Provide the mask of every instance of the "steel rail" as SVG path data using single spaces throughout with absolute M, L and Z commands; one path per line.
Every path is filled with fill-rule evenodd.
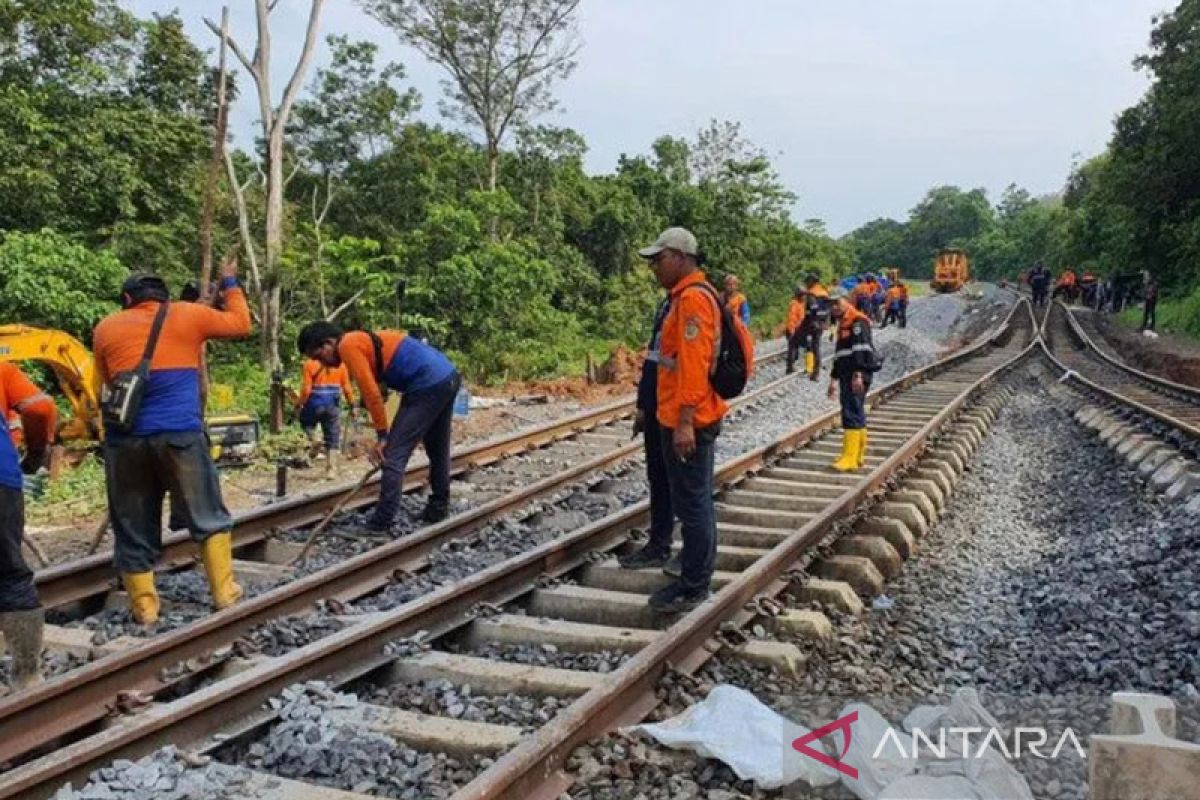
M 263 723 L 262 703 L 291 683 L 320 677 L 342 683 L 372 671 L 396 659 L 383 651 L 383 643 L 422 632 L 435 635 L 465 624 L 479 603 L 504 603 L 531 590 L 541 575 L 563 575 L 585 563 L 591 552 L 610 550 L 627 540 L 630 528 L 647 521 L 649 502 L 642 501 L 457 583 L 361 622 L 281 657 L 275 658 L 165 705 L 154 706 L 93 735 L 19 767 L 0 777 L 0 798 L 47 798 L 65 782 L 79 780 L 95 769 L 116 758 L 136 758 L 161 745 L 193 743 L 213 733 L 240 726 L 230 720 L 250 719 L 239 727 Z M 835 410 L 785 435 L 773 443 L 725 463 L 716 476 L 719 483 L 734 482 L 837 424 L 839 415 Z M 969 359 L 997 341 L 993 336 L 871 392 L 871 401 Z M 878 485 L 880 472 L 871 472 L 870 485 Z M 900 459 L 889 459 L 889 464 L 899 465 Z
M 166 671 L 190 659 L 204 659 L 206 671 L 217 668 L 224 659 L 211 659 L 212 652 L 228 646 L 253 627 L 307 608 L 322 599 L 352 600 L 387 585 L 398 571 L 414 572 L 426 565 L 429 554 L 446 542 L 469 535 L 490 522 L 519 509 L 538 497 L 545 497 L 582 478 L 637 454 L 643 448 L 641 442 L 631 442 L 438 523 L 303 577 L 180 628 L 147 639 L 139 645 L 105 657 L 25 691 L 0 699 L 0 764 L 25 756 L 52 740 L 105 718 L 119 693 L 133 691 L 152 696 L 187 676 L 162 677 Z M 803 376 L 794 373 L 766 384 L 734 400 L 735 407 L 746 406 Z
M 514 455 L 525 453 L 597 427 L 629 417 L 634 413 L 636 398 L 627 397 L 562 419 L 469 445 L 452 454 L 451 476 L 456 477 Z M 325 491 L 302 495 L 235 515 L 232 532 L 235 552 L 262 543 L 280 530 L 302 527 L 318 523 L 333 505 L 354 486 L 356 482 L 346 482 Z M 105 592 L 118 577 L 112 567 L 113 552 L 108 550 L 80 559 L 47 568 L 36 573 L 35 581 L 43 607 L 58 608 L 94 597 Z M 188 566 L 198 558 L 199 550 L 186 531 L 172 531 L 164 536 L 158 571 L 169 571 Z M 428 478 L 428 462 L 422 458 L 411 462 L 405 476 L 405 492 L 413 491 L 425 485 Z M 356 498 L 346 505 L 346 510 L 351 511 L 371 505 L 378 497 L 378 479 L 368 481 Z M 783 350 L 771 350 L 759 359 L 759 364 L 777 361 L 787 353 Z
M 755 597 L 781 595 L 791 583 L 783 577 L 803 554 L 818 544 L 838 521 L 847 517 L 872 493 L 881 488 L 901 466 L 916 456 L 931 438 L 976 393 L 1029 354 L 1036 345 L 1036 338 L 1010 359 L 964 387 L 963 391 L 865 478 L 743 572 L 710 601 L 693 610 L 626 662 L 603 686 L 593 689 L 452 796 L 452 800 L 525 800 L 557 797 L 570 781 L 557 774 L 575 748 L 614 728 L 640 721 L 658 702 L 654 689 L 669 666 L 686 672 L 694 671 L 713 654 L 704 646 L 726 620 L 741 615 L 744 622 L 754 615 L 744 609 Z M 994 336 L 955 360 L 960 360 L 997 341 Z
M 1066 364 L 1054 354 L 1054 350 L 1044 335 L 1039 339 L 1044 353 L 1056 367 L 1063 372 L 1062 380 L 1082 388 L 1158 421 L 1193 439 L 1200 440 L 1200 427 L 1180 419 L 1162 410 L 1128 396 L 1115 389 L 1104 386 L 1085 376 Z M 1097 355 L 1113 366 L 1124 370 L 1140 381 L 1167 386 L 1172 391 L 1179 389 L 1186 390 L 1188 399 L 1200 405 L 1200 390 L 1173 383 L 1139 371 L 1127 365 L 1123 365 L 1104 354 L 1079 327 L 1067 309 L 1063 307 L 1064 314 L 1069 326 L 1088 349 L 1087 353 Z M 1049 313 L 1045 325 L 1049 324 Z

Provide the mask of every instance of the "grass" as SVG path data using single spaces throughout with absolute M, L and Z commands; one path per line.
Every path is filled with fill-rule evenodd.
M 1169 333 L 1200 341 L 1200 288 L 1190 295 L 1182 297 L 1161 298 L 1156 310 L 1156 332 L 1161 333 Z M 1143 316 L 1141 305 L 1125 309 L 1118 317 L 1120 322 L 1127 327 L 1136 330 L 1140 328 Z

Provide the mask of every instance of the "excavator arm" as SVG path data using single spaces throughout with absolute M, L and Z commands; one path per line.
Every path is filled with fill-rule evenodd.
M 0 325 L 0 360 L 17 362 L 30 361 L 46 364 L 53 370 L 63 392 L 72 408 L 73 416 L 63 424 L 59 433 L 60 439 L 98 440 L 103 437 L 99 402 L 101 381 L 92 353 L 79 341 L 65 332 L 18 325 Z

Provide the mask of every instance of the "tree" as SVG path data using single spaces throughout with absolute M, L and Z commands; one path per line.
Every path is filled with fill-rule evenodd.
M 307 194 L 301 201 L 309 206 L 314 243 L 312 270 L 315 274 L 321 315 L 329 320 L 342 306 L 331 308 L 327 300 L 323 258 L 326 241 L 324 227 L 338 192 L 337 184 L 351 166 L 377 155 L 390 143 L 419 104 L 419 95 L 412 87 L 403 92 L 394 84 L 405 76 L 402 64 L 391 63 L 378 70 L 375 64 L 378 47 L 370 42 L 352 42 L 345 36 L 332 36 L 327 39 L 332 55 L 331 66 L 316 72 L 311 90 L 311 97 L 296 104 L 288 138 L 302 167 L 315 174 L 316 180 L 300 181 Z
M 300 55 L 277 106 L 272 92 L 271 73 L 272 40 L 269 17 L 278 0 L 255 0 L 257 29 L 257 42 L 252 59 L 231 36 L 210 20 L 204 19 L 210 29 L 223 39 L 253 79 L 256 86 L 261 128 L 265 145 L 264 167 L 265 181 L 264 259 L 261 267 L 252 264 L 257 275 L 252 277 L 258 288 L 262 334 L 262 364 L 272 375 L 281 371 L 280 342 L 282 326 L 280 258 L 283 252 L 285 135 L 292 110 L 314 52 L 324 0 L 311 0 L 305 38 Z M 272 398 L 271 431 L 281 430 L 283 419 L 283 394 L 281 385 L 276 385 Z M 232 185 L 239 184 L 233 175 Z
M 0 242 L 0 320 L 63 330 L 84 341 L 90 340 L 92 329 L 101 318 L 116 309 L 121 285 L 129 272 L 109 251 L 95 252 L 59 233 L 47 230 L 33 233 L 10 232 Z
M 445 84 L 448 100 L 442 111 L 451 117 L 480 127 L 483 133 L 488 169 L 487 188 L 492 192 L 498 187 L 500 147 L 511 127 L 527 122 L 556 105 L 550 89 L 555 81 L 566 78 L 573 71 L 579 46 L 574 17 L 581 0 L 361 0 L 369 12 L 451 75 Z

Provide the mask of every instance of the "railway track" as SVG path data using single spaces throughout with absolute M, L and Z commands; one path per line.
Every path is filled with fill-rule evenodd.
M 1072 373 L 1070 381 L 1094 396 L 1102 396 L 1127 408 L 1127 413 L 1147 416 L 1177 432 L 1179 441 L 1190 440 L 1200 446 L 1200 389 L 1176 383 L 1146 373 L 1124 363 L 1108 353 L 1095 340 L 1087 324 L 1081 321 L 1089 312 L 1075 313 L 1059 301 L 1049 305 L 1044 323 L 1043 335 L 1048 351 L 1062 368 Z
M 673 624 L 648 614 L 645 597 L 668 579 L 653 571 L 620 571 L 609 556 L 630 545 L 649 515 L 647 502 L 639 502 L 415 600 L 381 612 L 359 615 L 345 628 L 292 652 L 243 664 L 244 672 L 213 675 L 200 656 L 249 626 L 267 594 L 144 645 L 136 656 L 119 654 L 0 704 L 0 743 L 6 760 L 24 761 L 0 778 L 0 798 L 42 798 L 114 759 L 138 757 L 168 742 L 202 753 L 215 753 L 259 734 L 275 720 L 275 710 L 263 703 L 290 685 L 317 677 L 340 687 L 354 681 L 444 680 L 489 692 L 534 695 L 554 692 L 577 699 L 532 736 L 504 725 L 456 727 L 453 721 L 385 714 L 394 735 L 418 730 L 423 746 L 492 737 L 482 751 L 501 755 L 456 794 L 457 798 L 556 797 L 565 783 L 559 769 L 574 746 L 616 725 L 638 720 L 655 705 L 653 685 L 666 669 L 693 671 L 712 654 L 705 646 L 715 635 L 736 640 L 736 629 L 779 607 L 771 599 L 804 581 L 798 572 L 842 522 L 889 483 L 942 433 L 972 424 L 954 418 L 1035 345 L 1035 325 L 1027 304 L 1020 303 L 998 332 L 966 350 L 873 391 L 871 443 L 866 472 L 845 476 L 826 469 L 836 454 L 837 413 L 828 414 L 718 468 L 718 594 Z M 471 655 L 481 642 L 541 642 L 561 650 L 587 650 L 602 642 L 629 657 L 613 674 L 603 677 L 578 670 L 511 667 Z M 351 561 L 292 583 L 278 608 L 310 605 L 318 597 L 368 592 L 387 581 L 380 565 L 371 566 L 371 579 L 355 576 Z M 167 687 L 195 690 L 124 714 L 137 701 L 127 691 L 145 687 L 165 698 Z M 166 662 L 188 651 L 195 654 L 183 675 L 163 675 Z M 403 540 L 363 554 L 362 559 L 383 563 L 380 551 L 403 546 Z M 962 467 L 960 456 L 950 447 L 941 457 Z M 303 798 L 303 784 L 294 785 L 287 797 Z M 57 737 L 67 737 L 59 747 L 39 755 Z
M 511 472 L 497 468 L 500 487 L 477 481 L 473 497 L 483 503 L 507 495 L 513 481 L 533 482 L 580 463 L 611 464 L 632 452 L 624 426 L 636 410 L 632 396 L 555 421 L 456 449 L 452 454 L 451 477 L 461 486 L 463 480 L 484 470 L 538 452 L 549 456 L 548 447 L 563 445 L 541 464 Z M 281 532 L 299 530 L 320 521 L 355 484 L 347 482 L 318 493 L 303 494 L 236 515 L 233 531 L 236 566 L 255 572 L 250 562 L 276 564 L 289 561 L 299 548 L 291 548 Z M 42 604 L 48 609 L 66 609 L 72 617 L 97 612 L 117 581 L 110 550 L 38 571 L 35 579 Z M 157 569 L 160 574 L 191 568 L 200 554 L 186 531 L 172 531 L 163 536 L 162 556 Z M 760 355 L 758 385 L 746 401 L 751 402 L 783 386 L 780 379 L 785 350 L 779 349 Z M 428 465 L 422 455 L 411 460 L 405 479 L 405 492 L 422 491 L 428 479 Z M 345 507 L 346 512 L 370 507 L 378 496 L 378 478 L 371 479 Z
M 336 608 L 394 583 L 398 576 L 419 575 L 428 565 L 430 555 L 449 542 L 463 539 L 539 499 L 552 497 L 579 482 L 591 480 L 641 452 L 640 442 L 631 442 L 621 420 L 605 421 L 613 414 L 630 410 L 629 403 L 612 404 L 562 422 L 525 432 L 522 443 L 510 442 L 509 447 L 546 445 L 537 451 L 540 469 L 554 474 L 518 481 L 515 490 L 509 477 L 507 491 L 492 491 L 483 501 L 443 522 L 339 560 L 325 568 L 298 575 L 268 564 L 258 567 L 278 570 L 279 585 L 221 613 L 199 612 L 196 621 L 146 639 L 119 641 L 92 651 L 103 656 L 35 690 L 0 700 L 0 764 L 25 755 L 56 736 L 83 729 L 105 718 L 120 692 L 157 696 L 182 691 L 200 679 L 212 679 L 243 647 L 228 649 L 249 631 L 326 601 Z M 305 498 L 252 512 L 242 540 L 252 546 L 261 529 L 273 534 L 302 512 L 305 521 L 339 499 L 342 489 L 313 498 Z M 746 413 L 786 389 L 799 375 L 774 378 L 764 369 L 755 388 L 735 401 L 735 413 Z M 79 571 L 81 583 L 67 596 L 70 607 L 81 608 L 75 597 L 86 592 L 105 594 L 112 588 L 112 580 L 101 576 L 88 559 Z M 300 546 L 280 542 L 277 537 L 266 540 L 264 555 L 287 560 Z M 482 451 L 490 455 L 500 451 L 498 444 L 486 443 L 458 456 L 463 462 Z M 582 433 L 549 440 L 560 431 L 581 430 L 571 425 L 595 425 Z M 26 725 L 31 713 L 47 722 L 36 732 Z M 204 662 L 180 671 L 177 665 L 199 658 Z M 423 477 L 424 465 L 416 465 L 410 472 Z M 240 562 L 242 569 L 255 569 L 252 563 Z M 86 641 L 91 631 L 78 629 Z M 55 627 L 48 638 L 61 634 Z M 768 367 L 778 359 L 769 355 Z M 505 469 L 501 462 L 490 469 Z M 489 467 L 475 466 L 482 473 Z

